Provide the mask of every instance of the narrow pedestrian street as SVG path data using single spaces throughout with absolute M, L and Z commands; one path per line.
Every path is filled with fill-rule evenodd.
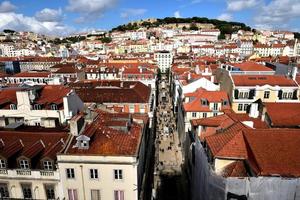
M 181 200 L 185 199 L 185 187 L 182 180 L 182 168 L 181 170 L 182 162 L 182 156 L 180 144 L 178 136 L 176 129 L 175 117 L 173 111 L 172 104 L 172 100 L 170 96 L 170 86 L 166 76 L 162 76 L 162 80 L 160 80 L 158 86 L 159 92 L 157 110 L 156 115 L 157 121 L 155 147 L 155 155 L 154 178 L 154 194 L 152 198 L 160 200 Z

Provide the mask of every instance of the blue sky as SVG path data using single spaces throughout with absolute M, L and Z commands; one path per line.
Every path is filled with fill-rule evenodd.
M 295 31 L 300 31 L 300 0 L 47 0 L 6 0 L 0 2 L 0 29 L 11 28 L 10 29 L 32 31 L 42 33 L 59 35 L 95 29 L 110 29 L 120 24 L 126 23 L 130 21 L 148 18 L 179 17 L 191 17 L 196 16 L 243 22 L 255 28 L 270 29 L 283 29 Z

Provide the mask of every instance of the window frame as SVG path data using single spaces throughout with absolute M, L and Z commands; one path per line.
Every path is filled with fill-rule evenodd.
M 121 169 L 114 169 L 114 180 L 123 180 L 124 176 L 123 175 L 123 170 Z
M 45 184 L 44 187 L 45 193 L 47 200 L 55 200 L 56 199 L 55 186 L 50 184 Z M 53 194 L 53 196 L 51 196 L 52 194 L 47 191 L 52 190 Z M 47 195 L 50 194 L 50 196 Z
M 0 169 L 5 169 L 6 167 L 6 160 L 1 158 L 0 159 Z
M 33 199 L 32 186 L 31 184 L 23 183 L 25 184 L 21 184 L 21 187 L 24 200 L 25 199 Z M 29 196 L 26 195 L 30 194 L 29 195 Z
M 244 108 L 243 104 L 238 104 L 238 111 L 243 111 L 243 106 Z
M 264 99 L 269 99 L 270 97 L 270 91 L 264 91 Z
M 98 169 L 92 168 L 94 169 L 91 169 L 89 170 L 90 174 L 90 179 L 93 180 L 98 180 L 99 178 L 99 176 Z
M 75 179 L 75 172 L 74 168 L 66 168 L 66 178 L 69 179 Z
M 52 171 L 54 169 L 53 164 L 53 162 L 49 160 L 43 160 L 43 166 L 44 170 Z M 49 162 L 51 164 L 49 165 Z M 44 164 L 47 163 L 46 165 Z M 50 166 L 51 166 L 52 167 L 48 167 Z
M 19 165 L 20 169 L 24 169 L 25 170 L 30 169 L 30 167 L 29 160 L 27 159 L 20 159 L 19 161 Z

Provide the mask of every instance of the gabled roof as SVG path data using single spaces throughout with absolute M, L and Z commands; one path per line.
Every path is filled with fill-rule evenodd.
M 247 172 L 244 163 L 244 161 L 238 160 L 239 161 L 234 161 L 234 162 L 228 165 L 222 169 L 221 174 L 224 177 L 247 177 Z
M 240 123 L 235 123 L 231 128 L 226 131 L 225 132 L 206 137 L 206 142 L 214 157 L 223 158 L 245 159 L 247 158 L 247 153 L 243 135 L 242 130 L 246 128 L 245 126 Z
M 200 88 L 199 89 L 192 93 L 189 93 L 185 94 L 185 97 L 189 97 L 191 101 L 187 103 L 184 103 L 184 110 L 187 112 L 209 112 L 211 111 L 209 106 L 207 105 L 203 105 L 201 104 L 201 100 L 204 99 L 208 101 L 210 103 L 220 103 L 224 101 L 227 101 L 227 105 L 226 106 L 222 105 L 222 110 L 224 109 L 228 109 L 230 108 L 228 96 L 226 92 L 224 91 L 208 91 L 204 89 Z

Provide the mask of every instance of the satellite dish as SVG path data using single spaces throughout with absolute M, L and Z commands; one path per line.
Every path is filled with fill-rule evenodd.
M 30 94 L 29 98 L 30 98 L 31 101 L 35 100 L 35 95 L 34 94 Z

